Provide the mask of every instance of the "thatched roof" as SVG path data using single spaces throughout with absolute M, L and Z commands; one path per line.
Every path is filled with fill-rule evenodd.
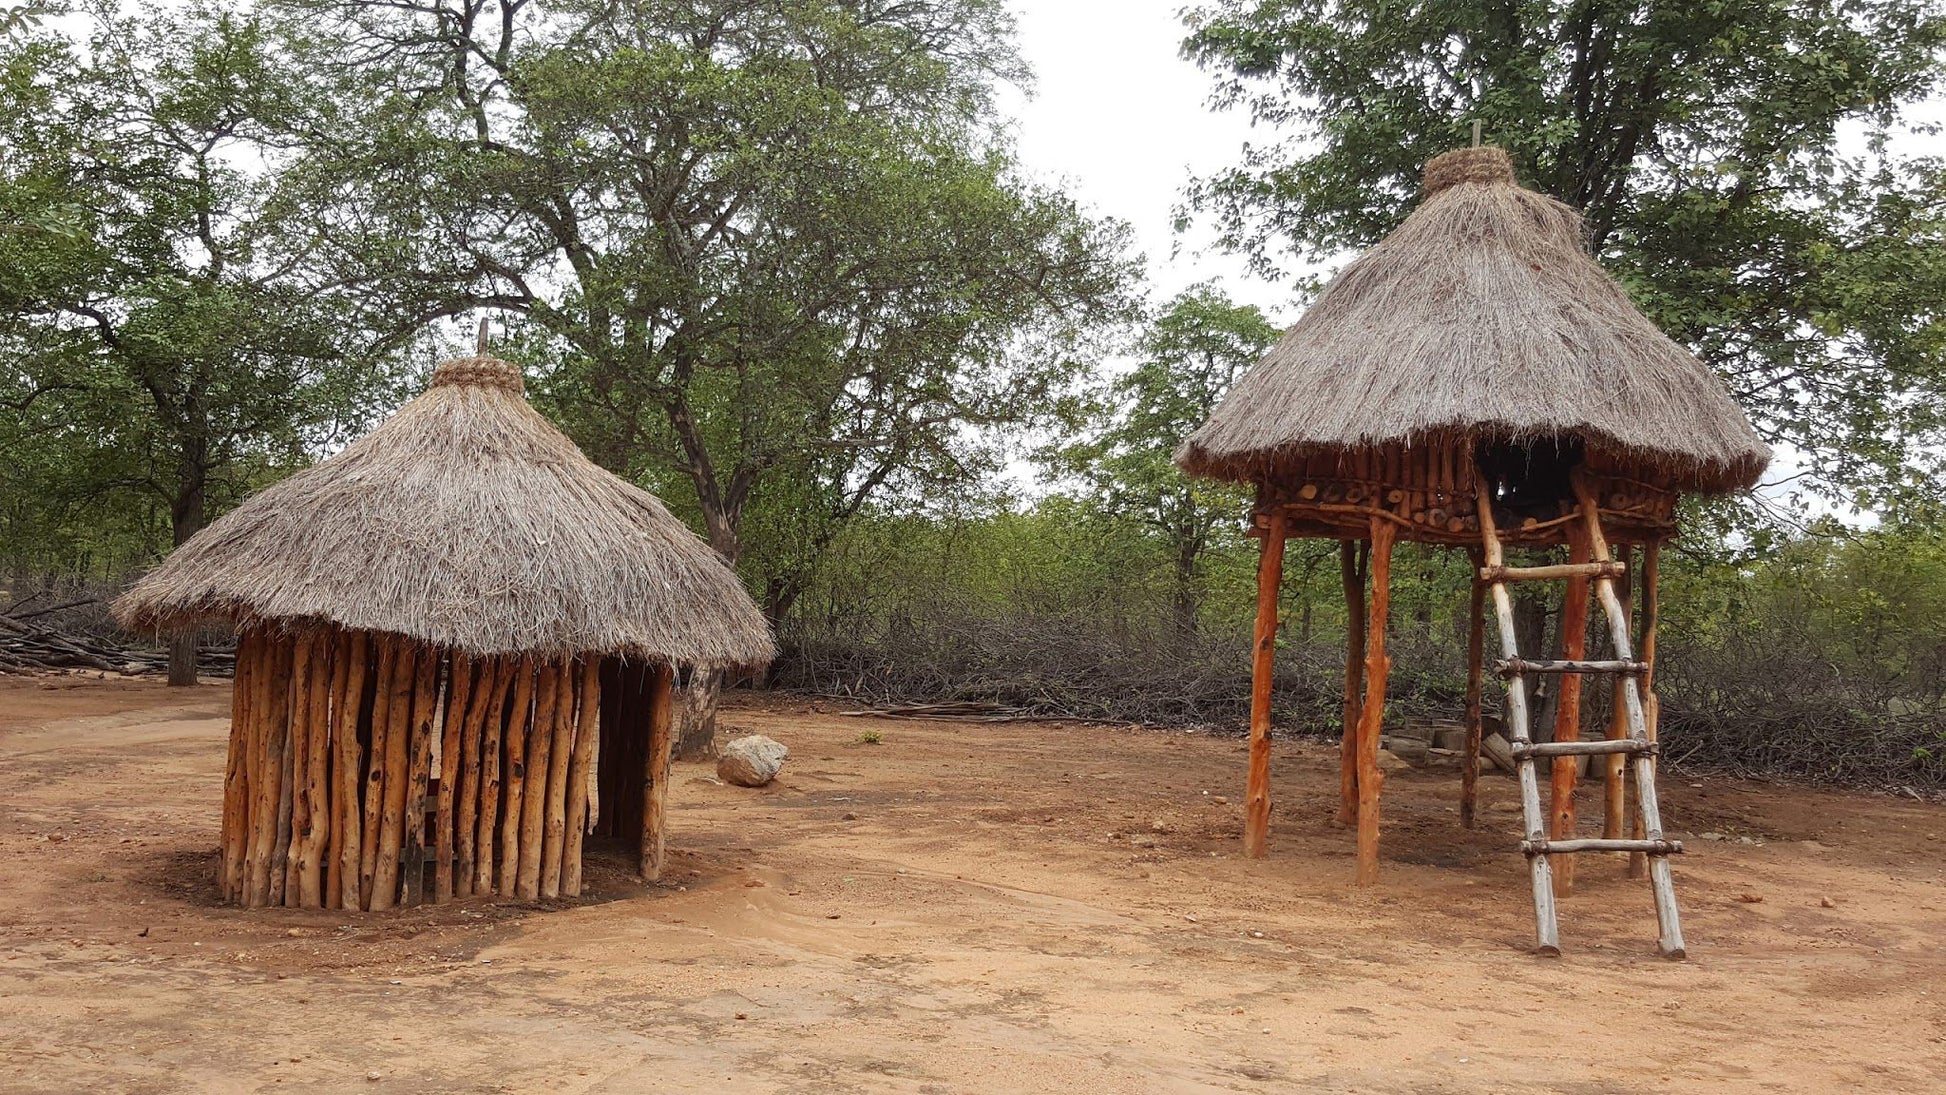
M 1478 148 L 1446 153 L 1427 164 L 1423 199 L 1400 227 L 1341 272 L 1298 322 L 1230 392 L 1206 424 L 1184 442 L 1175 459 L 1190 473 L 1245 481 L 1275 479 L 1285 459 L 1327 450 L 1406 441 L 1442 430 L 1513 439 L 1572 435 L 1691 490 L 1724 491 L 1752 486 L 1770 458 L 1744 414 L 1712 371 L 1656 328 L 1586 251 L 1580 216 L 1564 204 L 1516 186 L 1509 158 L 1500 149 Z
M 775 653 L 768 625 L 729 566 L 654 497 L 595 465 L 526 401 L 519 369 L 495 358 L 448 360 L 436 369 L 429 389 L 348 449 L 256 494 L 189 540 L 116 602 L 115 613 L 128 626 L 162 630 L 207 623 L 316 622 L 401 634 L 435 645 L 480 654 L 618 653 L 681 664 L 755 666 Z

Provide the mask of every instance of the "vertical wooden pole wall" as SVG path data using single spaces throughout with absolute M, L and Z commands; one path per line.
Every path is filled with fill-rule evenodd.
M 258 631 L 247 631 L 239 637 L 236 665 L 233 682 L 232 732 L 229 738 L 221 822 L 221 858 L 218 873 L 218 888 L 223 901 L 239 902 L 244 892 L 244 860 L 247 842 L 249 780 L 252 766 L 247 755 L 251 742 L 249 729 L 255 725 L 252 707 L 254 678 L 259 671 L 263 639 Z
M 1347 611 L 1347 633 L 1342 736 L 1340 754 L 1341 798 L 1338 822 L 1347 825 L 1355 823 L 1358 807 L 1358 758 L 1357 729 L 1362 701 L 1363 665 L 1365 634 L 1365 600 L 1366 570 L 1369 564 L 1369 544 L 1364 541 L 1340 541 L 1341 578 Z
M 664 665 L 654 667 L 648 700 L 649 727 L 640 856 L 642 878 L 649 881 L 659 880 L 664 866 L 665 850 L 665 822 L 668 776 L 673 735 L 673 667 Z
M 604 683 L 600 659 L 451 656 L 396 636 L 320 628 L 280 632 L 253 627 L 239 638 L 216 883 L 223 899 L 245 905 L 377 910 L 499 891 L 528 898 L 576 895 L 582 890 L 582 835 L 590 830 L 599 798 Z M 666 783 L 670 673 L 663 669 L 632 728 L 638 738 L 660 726 L 661 783 Z M 654 867 L 660 867 L 661 784 L 646 797 L 643 837 L 655 836 Z M 652 762 L 658 754 L 645 741 L 638 752 Z
M 1358 812 L 1356 885 L 1369 886 L 1377 881 L 1380 832 L 1380 794 L 1384 777 L 1377 758 L 1390 661 L 1386 651 L 1386 635 L 1389 613 L 1390 567 L 1396 530 L 1391 521 L 1373 517 L 1371 521 L 1370 607 L 1366 624 L 1366 654 L 1364 670 L 1364 695 L 1358 730 Z
M 1257 578 L 1257 612 L 1253 639 L 1252 696 L 1244 845 L 1245 855 L 1262 858 L 1266 851 L 1271 804 L 1269 795 L 1271 739 L 1271 707 L 1278 606 L 1287 523 L 1282 516 L 1270 515 L 1262 532 L 1260 562 Z

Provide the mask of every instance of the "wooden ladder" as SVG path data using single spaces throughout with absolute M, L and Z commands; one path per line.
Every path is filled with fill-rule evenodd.
M 1537 953 L 1556 957 L 1560 952 L 1551 855 L 1581 852 L 1624 852 L 1645 854 L 1659 928 L 1659 948 L 1664 957 L 1683 958 L 1685 954 L 1668 855 L 1683 851 L 1680 843 L 1664 837 L 1654 777 L 1657 744 L 1649 738 L 1640 686 L 1648 664 L 1633 659 L 1629 620 L 1613 584 L 1627 567 L 1610 556 L 1594 495 L 1577 476 L 1574 481 L 1578 513 L 1585 527 L 1592 561 L 1533 567 L 1506 567 L 1486 483 L 1476 493 L 1485 564 L 1476 577 L 1491 593 L 1501 639 L 1500 675 L 1506 680 L 1505 722 L 1517 768 L 1526 834 L 1520 849 L 1529 859 L 1536 923 Z M 1551 839 L 1540 797 L 1536 760 L 1618 755 L 1633 758 L 1642 839 Z M 1519 656 L 1508 582 L 1570 579 L 1591 578 L 1608 623 L 1616 659 L 1536 661 Z M 1525 679 L 1533 674 L 1611 674 L 1622 689 L 1628 736 L 1598 740 L 1536 743 L 1531 739 Z

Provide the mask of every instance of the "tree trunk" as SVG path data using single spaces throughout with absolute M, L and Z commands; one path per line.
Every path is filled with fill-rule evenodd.
M 203 527 L 205 520 L 205 497 L 206 475 L 202 451 L 186 451 L 180 467 L 177 494 L 172 500 L 171 510 L 173 546 L 178 548 Z M 169 686 L 194 686 L 197 682 L 198 635 L 193 631 L 185 631 L 174 636 L 170 642 L 167 682 Z
M 718 704 L 723 677 L 720 670 L 704 670 L 691 668 L 676 709 L 677 725 L 672 751 L 674 760 L 691 761 L 707 760 L 716 757 L 715 733 Z M 711 545 L 733 571 L 740 552 L 738 525 L 741 511 L 727 512 L 705 495 L 703 509 Z M 679 671 L 680 667 L 671 667 L 672 671 Z
M 720 670 L 691 670 L 679 703 L 680 727 L 674 749 L 674 758 L 686 761 L 709 760 L 717 755 L 715 738 L 718 704 L 723 676 Z
M 1196 585 L 1196 568 L 1199 546 L 1192 538 L 1182 537 L 1178 542 L 1174 568 L 1174 587 L 1173 610 L 1176 636 L 1182 640 L 1191 640 L 1197 635 L 1199 624 L 1199 606 Z

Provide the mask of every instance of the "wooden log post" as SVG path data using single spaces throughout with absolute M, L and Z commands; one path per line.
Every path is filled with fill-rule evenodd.
M 540 667 L 533 716 L 527 733 L 524 796 L 520 820 L 516 896 L 530 900 L 538 898 L 540 869 L 544 850 L 544 829 L 553 728 L 562 680 L 558 663 L 546 662 Z
M 248 754 L 252 738 L 252 688 L 262 645 L 261 632 L 247 629 L 239 638 L 232 684 L 232 715 L 227 754 L 220 836 L 221 854 L 217 880 L 220 897 L 227 902 L 241 901 L 248 820 L 247 808 L 250 767 Z
M 1358 806 L 1358 772 L 1357 729 L 1362 705 L 1363 663 L 1365 639 L 1365 598 L 1366 572 L 1369 565 L 1369 544 L 1364 541 L 1340 541 L 1341 582 L 1346 601 L 1347 627 L 1342 736 L 1340 754 L 1341 798 L 1337 819 L 1340 824 L 1350 825 L 1356 822 Z
M 477 661 L 459 744 L 459 781 L 455 796 L 454 890 L 457 896 L 469 896 L 475 892 L 476 868 L 475 856 L 482 762 L 481 740 L 490 711 L 497 720 L 502 707 L 501 687 L 505 678 L 505 662 L 497 658 Z
M 674 666 L 658 665 L 653 668 L 648 693 L 648 725 L 640 853 L 640 872 L 643 879 L 652 882 L 660 879 L 665 864 L 665 820 L 671 749 L 673 738 L 673 697 Z
M 1244 853 L 1251 858 L 1265 856 L 1271 808 L 1270 792 L 1271 710 L 1275 665 L 1275 645 L 1287 521 L 1281 515 L 1270 514 L 1262 531 L 1257 582 L 1257 611 L 1253 637 L 1252 696 L 1244 839 Z
M 507 897 L 515 894 L 519 865 L 521 826 L 527 770 L 527 742 L 533 720 L 531 713 L 536 683 L 536 668 L 532 660 L 522 658 L 504 738 L 504 758 L 502 764 L 504 799 L 501 810 L 499 861 L 499 877 L 495 892 Z
M 461 760 L 461 735 L 470 713 L 476 675 L 475 661 L 464 653 L 456 652 L 451 657 L 441 728 L 438 783 L 434 827 L 434 902 L 449 902 L 455 895 L 454 871 L 457 851 L 455 836 L 455 810 Z
M 1485 629 L 1484 612 L 1486 586 L 1477 579 L 1484 564 L 1484 551 L 1478 547 L 1468 550 L 1474 578 L 1470 583 L 1468 643 L 1468 673 L 1465 700 L 1465 738 L 1461 774 L 1460 820 L 1463 827 L 1471 829 L 1476 821 L 1477 781 L 1483 730 L 1482 694 L 1483 690 Z
M 276 835 L 273 852 L 268 903 L 273 906 L 298 905 L 291 844 L 296 805 L 303 774 L 300 758 L 305 755 L 308 707 L 305 701 L 314 635 L 308 631 L 299 635 L 292 645 L 285 699 L 286 723 L 278 797 Z
M 311 669 L 303 699 L 306 710 L 305 753 L 300 762 L 304 777 L 298 788 L 304 805 L 302 821 L 293 834 L 297 904 L 305 908 L 323 908 L 324 861 L 327 841 L 333 827 L 332 822 L 329 768 L 331 743 L 330 702 L 336 667 L 333 656 L 337 643 L 336 630 L 321 632 L 313 642 Z
M 334 720 L 336 767 L 334 775 L 336 816 L 339 820 L 333 835 L 337 898 L 333 908 L 362 909 L 359 884 L 362 835 L 360 790 L 364 783 L 360 730 L 364 716 L 364 696 L 370 652 L 368 634 L 360 630 L 345 637 L 343 684 L 337 691 L 338 705 Z
M 1659 619 L 1659 542 L 1651 541 L 1642 546 L 1642 566 L 1639 586 L 1642 609 L 1641 637 L 1637 645 L 1638 659 L 1649 667 L 1638 683 L 1647 740 L 1658 741 L 1659 721 L 1659 700 L 1653 689 Z M 1641 879 L 1648 877 L 1647 856 L 1640 852 L 1631 852 L 1628 858 L 1628 878 Z M 1631 835 L 1638 838 L 1644 837 L 1642 816 L 1638 807 L 1640 788 L 1636 785 L 1633 789 L 1636 800 L 1628 803 L 1627 809 L 1632 819 Z M 1652 773 L 1657 766 L 1652 757 L 1648 768 Z
M 502 795 L 504 742 L 506 729 L 523 664 L 518 658 L 500 659 L 495 680 L 495 691 L 481 728 L 480 757 L 481 770 L 477 806 L 473 894 L 480 895 L 495 893 L 496 836 Z
M 341 906 L 341 872 L 339 859 L 342 849 L 343 792 L 340 784 L 339 725 L 349 667 L 350 632 L 333 628 L 330 639 L 330 678 L 326 685 L 324 791 L 323 807 L 328 819 L 328 828 L 318 850 L 321 862 L 320 899 L 322 908 L 335 909 Z
M 1363 887 L 1377 882 L 1380 829 L 1380 797 L 1384 776 L 1378 764 L 1379 741 L 1390 663 L 1386 650 L 1386 634 L 1389 615 L 1390 566 L 1396 530 L 1392 522 L 1374 517 L 1371 521 L 1370 608 L 1368 613 L 1363 705 L 1358 730 L 1359 761 L 1358 780 L 1359 797 L 1356 884 Z
M 362 807 L 359 871 L 359 909 L 372 910 L 377 876 L 381 822 L 386 791 L 385 784 L 386 758 L 389 748 L 388 736 L 393 723 L 392 710 L 399 667 L 401 642 L 395 637 L 381 634 L 374 642 L 378 648 Z
M 574 721 L 581 667 L 569 658 L 561 663 L 555 708 L 551 724 L 540 864 L 540 896 L 547 899 L 557 898 L 561 891 L 564 852 L 566 841 L 570 771 L 574 742 Z
M 1563 659 L 1573 661 L 1585 660 L 1589 606 L 1589 584 L 1587 578 L 1578 575 L 1567 579 L 1561 613 L 1557 622 Z M 1577 823 L 1574 799 L 1581 762 L 1580 757 L 1555 757 L 1551 769 L 1551 840 L 1573 839 Z M 1554 712 L 1554 742 L 1567 742 L 1580 740 L 1582 677 L 1576 673 L 1563 674 L 1558 684 Z M 1572 853 L 1555 856 L 1553 881 L 1557 897 L 1573 892 L 1576 858 Z M 1570 564 L 1586 564 L 1592 556 L 1590 543 L 1583 526 L 1578 523 L 1567 526 Z
M 562 854 L 560 893 L 578 897 L 582 887 L 582 858 L 584 837 L 592 822 L 589 812 L 591 787 L 595 782 L 596 750 L 600 733 L 600 656 L 589 655 L 582 659 L 579 668 L 571 757 L 568 766 L 565 811 L 565 836 Z
M 406 907 L 415 907 L 423 903 L 425 871 L 427 861 L 426 822 L 437 720 L 441 710 L 441 678 L 445 660 L 438 651 L 427 648 L 420 651 L 414 681 L 413 710 L 408 749 L 408 774 L 400 854 L 400 902 Z
M 259 747 L 252 779 L 251 814 L 252 831 L 248 853 L 250 877 L 245 905 L 256 907 L 270 903 L 279 808 L 283 784 L 284 756 L 288 731 L 289 681 L 291 666 L 290 639 L 278 636 L 267 640 L 266 669 L 257 693 Z
M 392 909 L 398 901 L 400 865 L 405 829 L 405 815 L 412 788 L 410 759 L 412 755 L 413 700 L 420 663 L 433 658 L 433 653 L 415 642 L 400 642 L 389 689 L 390 697 L 384 752 L 374 751 L 374 761 L 384 768 L 384 789 L 379 820 L 370 910 Z

